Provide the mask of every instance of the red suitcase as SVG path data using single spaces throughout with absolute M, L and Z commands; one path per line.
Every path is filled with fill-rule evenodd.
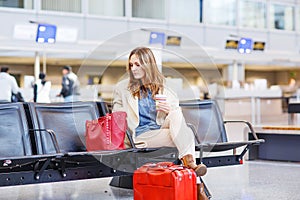
M 197 194 L 196 175 L 194 171 L 181 166 L 175 165 L 170 162 L 163 162 L 155 164 L 147 164 L 141 167 L 134 172 L 133 181 L 134 196 L 134 200 L 197 200 Z

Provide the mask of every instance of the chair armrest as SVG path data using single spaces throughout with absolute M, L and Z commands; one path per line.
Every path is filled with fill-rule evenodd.
M 131 145 L 133 149 L 136 149 L 136 147 L 131 134 L 129 130 L 126 130 L 126 134 Z
M 190 123 L 187 123 L 187 126 L 191 129 L 198 144 L 200 144 L 201 143 L 198 138 L 197 135 L 197 131 L 194 125 Z
M 233 121 L 229 120 L 231 121 L 225 121 L 223 122 L 224 124 L 229 123 L 242 123 L 247 125 L 251 132 L 255 140 L 259 140 L 259 139 L 251 123 L 247 121 L 241 120 L 231 120 Z
M 56 153 L 61 153 L 60 149 L 58 144 L 56 135 L 54 131 L 50 129 L 29 129 L 29 131 L 34 131 L 34 132 L 38 131 L 42 131 L 47 133 L 49 134 L 51 139 L 56 151 Z

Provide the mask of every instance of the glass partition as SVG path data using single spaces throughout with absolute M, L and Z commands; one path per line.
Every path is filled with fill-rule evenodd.
M 165 0 L 132 0 L 132 17 L 142 18 L 161 19 L 165 19 Z
M 124 0 L 89 0 L 88 2 L 89 14 L 99 15 L 106 16 L 125 16 L 125 11 L 124 13 L 125 8 L 124 4 Z
M 0 2 L 0 7 L 19 8 L 26 9 L 33 9 L 33 0 L 3 0 L 1 1 Z
M 81 0 L 41 0 L 41 9 L 44 10 L 54 11 L 67 12 L 80 13 L 81 11 Z
M 229 25 L 233 26 L 236 25 L 236 18 L 237 4 L 236 0 L 225 0 L 219 1 L 221 0 L 205 0 L 203 1 L 204 5 L 204 21 L 206 24 L 225 25 Z
M 194 23 L 199 23 L 200 21 L 200 1 L 198 0 L 191 0 L 187 1 L 177 0 L 174 0 L 170 1 L 170 5 L 167 5 L 168 9 L 169 7 L 169 17 L 171 22 L 175 22 Z
M 247 0 L 244 0 L 240 1 L 239 13 L 240 17 L 240 24 L 242 27 L 261 28 L 266 28 L 266 4 L 265 2 L 251 1 Z
M 270 10 L 270 14 L 271 28 L 275 29 L 288 30 L 294 30 L 294 6 L 275 4 L 271 4 Z

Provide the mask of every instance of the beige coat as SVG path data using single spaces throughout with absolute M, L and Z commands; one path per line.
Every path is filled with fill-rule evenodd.
M 124 111 L 127 113 L 127 117 L 128 127 L 129 129 L 133 134 L 135 137 L 135 129 L 139 126 L 139 121 L 138 98 L 132 96 L 129 90 L 128 89 L 128 83 L 129 79 L 127 79 L 120 81 L 116 86 L 116 88 L 114 92 L 113 107 L 113 112 L 118 111 Z M 171 110 L 179 107 L 179 101 L 175 93 L 166 87 L 165 86 L 163 93 L 163 94 L 167 96 L 167 101 L 171 106 Z M 156 120 L 158 125 L 162 125 L 164 123 L 166 116 L 167 115 L 163 112 L 158 111 L 157 114 Z
M 170 147 L 177 147 L 179 154 L 179 158 L 181 158 L 185 155 L 191 154 L 191 155 L 195 156 L 195 142 L 193 133 L 190 128 L 186 124 L 182 112 L 179 106 L 179 101 L 175 94 L 169 89 L 165 87 L 163 94 L 167 96 L 167 102 L 171 105 L 171 110 L 167 116 L 164 112 L 158 111 L 156 119 L 158 125 L 162 125 L 162 129 L 152 130 L 148 131 L 142 134 L 135 138 L 135 129 L 139 124 L 139 120 L 138 99 L 133 97 L 127 88 L 128 84 L 128 79 L 118 83 L 114 94 L 113 111 L 125 111 L 127 115 L 128 128 L 132 131 L 135 144 L 138 148 L 144 148 L 151 147 L 153 148 L 165 146 Z M 128 140 L 125 140 L 125 144 L 129 147 L 130 146 Z

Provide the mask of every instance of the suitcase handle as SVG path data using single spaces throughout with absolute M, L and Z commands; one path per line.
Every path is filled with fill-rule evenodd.
M 174 165 L 174 163 L 170 162 L 159 162 L 158 164 L 157 162 L 157 167 L 164 167 L 165 168 L 170 167 Z
M 165 169 L 161 168 L 156 168 L 154 169 L 148 169 L 147 171 L 148 173 L 153 175 L 158 174 L 162 174 L 160 173 L 167 171 Z

